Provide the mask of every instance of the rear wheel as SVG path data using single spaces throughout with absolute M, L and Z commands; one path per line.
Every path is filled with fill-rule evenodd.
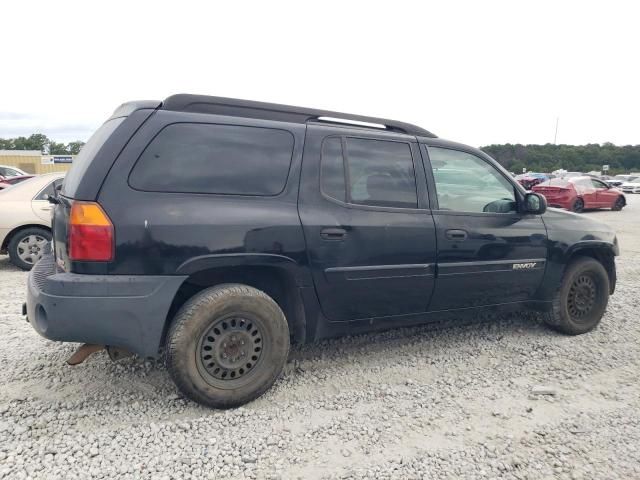
M 623 197 L 621 196 L 619 196 L 612 207 L 613 212 L 614 211 L 620 211 L 625 205 L 625 201 Z
M 568 265 L 563 278 L 562 283 L 553 300 L 553 305 L 545 320 L 551 327 L 565 334 L 576 335 L 588 332 L 597 326 L 605 312 L 608 302 L 610 284 L 608 274 L 601 263 L 592 258 L 586 257 L 580 257 Z
M 572 207 L 572 211 L 576 213 L 581 213 L 584 209 L 584 202 L 581 198 L 577 198 L 579 199 L 576 199 Z
M 44 248 L 51 239 L 51 233 L 44 228 L 32 227 L 21 230 L 12 235 L 7 247 L 11 262 L 15 265 L 24 270 L 30 270 L 33 266 L 42 256 L 44 252 Z
M 287 358 L 289 349 L 289 332 L 286 318 L 276 302 L 260 290 L 241 284 L 224 284 L 204 290 L 186 302 L 177 314 L 168 334 L 167 349 L 167 364 L 170 375 L 183 394 L 197 402 L 213 408 L 230 408 L 244 404 L 263 394 L 275 381 L 281 372 Z

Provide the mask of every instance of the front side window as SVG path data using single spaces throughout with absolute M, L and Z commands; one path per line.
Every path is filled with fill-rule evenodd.
M 63 179 L 61 178 L 55 180 L 46 186 L 37 196 L 34 200 L 46 200 L 50 197 L 56 197 L 57 193 L 56 189 L 58 188 L 63 181 Z
M 437 147 L 427 147 L 436 187 L 439 209 L 463 212 L 484 213 L 512 213 L 517 211 L 514 188 L 512 184 L 494 167 L 482 159 L 472 154 L 460 151 Z
M 273 196 L 283 192 L 291 163 L 294 142 L 292 134 L 283 130 L 242 126 L 186 123 L 168 125 L 148 145 L 132 170 L 129 180 L 131 187 L 145 191 Z

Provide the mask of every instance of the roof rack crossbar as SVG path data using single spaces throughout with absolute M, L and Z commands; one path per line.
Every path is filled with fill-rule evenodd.
M 368 128 L 386 128 L 387 130 L 420 136 L 435 137 L 432 133 L 418 126 L 407 123 L 386 119 L 299 107 L 261 102 L 220 97 L 184 94 L 172 95 L 164 100 L 161 108 L 165 110 L 215 114 L 233 116 L 300 123 L 305 123 L 309 121 L 329 121 L 333 123 L 347 123 Z

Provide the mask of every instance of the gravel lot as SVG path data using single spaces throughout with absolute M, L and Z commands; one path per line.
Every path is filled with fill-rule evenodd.
M 293 349 L 286 373 L 266 395 L 245 407 L 230 411 L 210 411 L 180 397 L 162 365 L 130 358 L 114 365 L 103 352 L 71 368 L 64 363 L 76 345 L 53 343 L 38 336 L 19 314 L 25 291 L 26 274 L 11 266 L 6 257 L 0 257 L 0 335 L 4 342 L 0 352 L 0 478 L 167 478 L 280 478 L 284 479 L 345 478 L 471 478 L 544 479 L 640 478 L 640 325 L 637 318 L 640 310 L 640 195 L 629 196 L 630 205 L 621 212 L 585 212 L 617 228 L 623 252 L 618 261 L 619 283 L 600 328 L 581 337 L 566 337 L 548 330 L 533 317 L 520 315 L 463 324 L 450 323 L 339 339 Z

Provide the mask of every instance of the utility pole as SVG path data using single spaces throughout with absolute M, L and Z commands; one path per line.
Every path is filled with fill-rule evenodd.
M 557 135 L 558 129 L 559 117 L 557 117 L 556 120 L 555 132 L 554 137 L 554 146 L 557 142 Z

